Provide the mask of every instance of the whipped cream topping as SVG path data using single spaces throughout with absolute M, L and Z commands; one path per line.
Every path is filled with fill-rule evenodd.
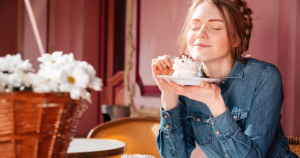
M 195 63 L 193 59 L 189 56 L 185 54 L 182 54 L 174 60 L 173 69 L 175 70 L 173 74 L 173 76 L 177 76 L 194 77 L 198 77 L 198 72 L 199 74 L 198 67 L 199 67 L 197 63 Z

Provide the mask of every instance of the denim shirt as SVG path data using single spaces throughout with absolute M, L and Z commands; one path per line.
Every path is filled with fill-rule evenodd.
M 283 91 L 281 74 L 277 68 L 273 65 L 256 59 L 250 58 L 246 64 L 236 61 L 229 75 L 218 84 L 221 89 L 221 93 L 225 102 L 227 109 L 224 113 L 214 118 L 211 112 L 207 105 L 201 102 L 190 99 L 184 96 L 179 96 L 178 106 L 170 110 L 165 111 L 161 108 L 161 121 L 159 131 L 157 138 L 157 146 L 160 153 L 163 158 L 185 158 L 190 157 L 191 153 L 195 148 L 195 142 L 208 158 L 215 158 L 224 157 L 235 158 L 239 157 L 256 158 L 270 157 L 275 158 L 279 158 L 298 157 L 289 150 L 287 137 L 286 139 L 280 122 L 281 116 L 280 112 L 283 101 Z

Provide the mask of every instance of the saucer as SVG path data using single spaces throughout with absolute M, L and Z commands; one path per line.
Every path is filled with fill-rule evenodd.
M 162 75 L 158 75 L 157 77 L 165 80 L 168 82 L 172 81 L 178 84 L 179 85 L 196 85 L 200 86 L 201 82 L 204 81 L 210 83 L 216 82 L 220 82 L 222 80 L 217 79 L 207 78 L 191 77 L 187 77 L 173 76 Z

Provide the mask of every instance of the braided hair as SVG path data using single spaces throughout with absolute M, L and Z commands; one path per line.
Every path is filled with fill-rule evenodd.
M 248 59 L 242 57 L 243 53 L 248 50 L 251 36 L 251 31 L 253 27 L 251 14 L 253 14 L 252 10 L 248 6 L 246 0 L 195 0 L 189 10 L 185 23 L 178 40 L 180 52 L 183 53 L 185 47 L 188 55 L 188 50 L 186 45 L 187 35 L 189 28 L 188 22 L 189 22 L 194 11 L 199 4 L 205 1 L 210 2 L 217 6 L 218 9 L 225 23 L 229 43 L 231 46 L 235 42 L 239 41 L 240 44 L 234 48 L 230 47 L 231 49 L 231 53 L 232 59 L 239 61 L 244 61 Z M 228 14 L 225 14 L 225 10 L 226 12 Z

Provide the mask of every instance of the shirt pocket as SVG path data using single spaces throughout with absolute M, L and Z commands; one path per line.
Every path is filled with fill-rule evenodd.
M 248 112 L 250 111 L 244 110 L 243 111 L 239 111 L 231 112 L 233 118 L 237 123 L 242 130 L 243 128 L 243 132 L 244 131 L 246 120 L 248 116 Z
M 187 116 L 188 119 L 190 119 L 193 129 L 195 140 L 197 141 L 198 145 L 203 145 L 211 143 L 213 140 L 212 136 L 213 133 L 211 124 L 209 121 L 209 120 L 211 117 L 211 115 L 207 114 L 206 114 L 188 113 Z
M 248 111 L 239 111 L 235 112 L 231 112 L 233 117 L 235 121 L 239 121 L 240 120 L 248 117 Z

